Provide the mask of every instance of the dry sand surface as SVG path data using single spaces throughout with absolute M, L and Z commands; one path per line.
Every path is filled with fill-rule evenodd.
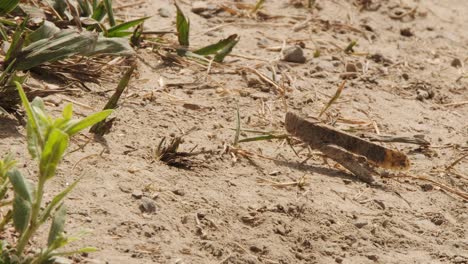
M 356 135 L 377 133 L 395 136 L 423 136 L 431 145 L 378 143 L 405 153 L 411 161 L 411 169 L 404 174 L 429 178 L 454 190 L 468 192 L 467 158 L 449 166 L 468 152 L 468 2 L 464 0 L 424 1 L 398 0 L 318 0 L 313 10 L 303 6 L 307 1 L 268 0 L 257 16 L 234 7 L 239 3 L 255 4 L 254 0 L 244 1 L 207 1 L 208 7 L 223 5 L 237 12 L 203 13 L 207 18 L 191 12 L 193 1 L 179 1 L 180 6 L 191 20 L 191 47 L 198 48 L 236 33 L 241 40 L 222 65 L 213 64 L 210 69 L 197 63 L 175 58 L 175 63 L 166 55 L 176 43 L 176 35 L 168 34 L 162 47 L 141 49 L 137 73 L 114 115 L 117 119 L 110 133 L 100 141 L 85 133 L 72 142 L 71 151 L 91 140 L 85 147 L 67 154 L 47 198 L 78 178 L 82 179 L 67 201 L 69 212 L 67 229 L 71 234 L 87 228 L 92 231 L 77 244 L 98 247 L 99 252 L 73 258 L 80 263 L 414 263 L 468 263 L 468 202 L 461 197 L 433 183 L 412 178 L 383 178 L 376 175 L 378 183 L 371 186 L 358 180 L 351 174 L 315 150 L 305 149 L 294 140 L 296 153 L 282 139 L 241 143 L 233 149 L 238 108 L 241 129 L 285 133 L 284 118 L 287 110 L 306 116 L 317 116 L 345 78 L 347 82 L 341 96 L 321 117 L 324 122 Z M 171 1 L 116 1 L 118 16 L 129 19 L 149 15 L 153 16 L 145 24 L 147 31 L 175 30 L 175 9 Z M 11 151 L 18 159 L 23 170 L 33 175 L 35 168 L 27 157 L 23 128 L 13 120 L 2 119 L 0 125 L 0 153 Z M 80 92 L 68 97 L 82 104 L 75 104 L 76 113 L 84 115 L 100 110 L 115 87 L 115 80 L 109 80 L 87 92 Z M 155 160 L 153 154 L 163 136 L 169 141 L 180 136 L 184 139 L 178 151 L 194 153 L 172 159 L 167 163 Z M 281 62 L 281 52 L 296 45 L 302 46 L 306 63 Z M 47 99 L 50 108 L 56 115 L 66 102 L 54 96 Z M 344 49 L 355 39 L 354 54 L 345 53 Z M 255 71 L 269 78 L 275 77 L 275 86 L 256 75 Z M 239 138 L 256 136 L 243 130 Z M 321 56 L 313 57 L 318 49 Z

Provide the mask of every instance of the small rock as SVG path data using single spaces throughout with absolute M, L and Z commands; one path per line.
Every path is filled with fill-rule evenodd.
M 416 92 L 416 99 L 422 101 L 424 101 L 426 99 L 430 99 L 434 97 L 434 92 L 431 90 L 426 90 L 418 89 Z
M 369 224 L 368 223 L 366 220 L 359 220 L 355 222 L 354 225 L 358 228 L 360 229 L 365 226 Z
M 131 192 L 131 188 L 124 186 L 119 186 L 119 188 L 122 192 L 126 193 L 130 193 Z
M 168 9 L 164 8 L 159 8 L 158 10 L 158 14 L 162 17 L 166 18 L 171 16 L 171 14 Z
M 351 63 L 347 63 L 345 67 L 347 73 L 348 72 L 358 72 L 358 70 L 355 64 Z
M 144 196 L 143 195 L 142 191 L 138 190 L 136 190 L 132 192 L 132 197 L 136 199 L 140 199 Z
M 289 47 L 283 50 L 283 56 L 282 60 L 284 61 L 296 63 L 305 63 L 306 59 L 302 48 L 298 46 L 291 46 L 293 47 Z
M 254 93 L 250 95 L 253 99 L 257 100 L 258 99 L 263 99 L 265 101 L 269 99 L 269 95 L 265 93 Z
M 421 184 L 420 186 L 423 191 L 425 192 L 432 191 L 434 188 L 432 184 Z
M 446 223 L 446 219 L 441 215 L 438 215 L 434 216 L 431 220 L 431 222 L 438 226 L 442 225 L 445 221 Z
M 336 263 L 342 263 L 343 261 L 343 259 L 339 257 L 336 257 L 335 260 Z
M 240 89 L 239 94 L 241 97 L 246 97 L 250 95 L 250 92 L 246 90 L 241 90 Z
M 401 35 L 406 37 L 410 37 L 414 36 L 414 35 L 411 30 L 410 28 L 403 28 L 405 29 L 401 29 L 400 32 Z
M 183 107 L 190 110 L 199 110 L 203 108 L 199 105 L 190 103 L 185 103 L 184 102 Z
M 175 195 L 181 196 L 185 196 L 185 194 L 184 190 L 180 189 L 177 189 L 172 191 Z
M 155 203 L 151 199 L 144 197 L 143 197 L 140 204 L 139 209 L 144 213 L 152 213 L 156 212 L 156 207 Z
M 454 58 L 451 63 L 451 66 L 456 68 L 460 68 L 462 67 L 462 63 L 460 59 L 456 58 Z
M 367 258 L 373 261 L 377 262 L 378 260 L 378 256 L 374 255 L 367 255 Z
M 404 80 L 408 80 L 409 79 L 409 75 L 407 73 L 403 73 L 402 76 L 402 77 Z
M 263 251 L 262 249 L 255 245 L 251 245 L 249 249 L 253 252 L 255 253 L 259 253 Z
M 381 63 L 385 66 L 389 66 L 389 65 L 393 64 L 393 61 L 389 60 L 391 59 L 385 58 L 382 54 L 378 53 L 376 53 L 367 57 L 367 58 L 372 60 L 377 63 Z
M 247 86 L 250 87 L 261 87 L 263 84 L 258 78 L 254 77 L 247 79 Z
M 262 38 L 258 40 L 257 45 L 258 47 L 262 48 L 266 48 L 269 44 L 268 40 L 264 38 Z
M 460 264 L 464 264 L 468 263 L 468 258 L 465 258 L 461 256 L 456 256 L 456 257 L 452 259 L 453 263 Z
M 280 235 L 285 236 L 287 233 L 286 229 L 282 226 L 277 226 L 274 231 L 276 233 Z

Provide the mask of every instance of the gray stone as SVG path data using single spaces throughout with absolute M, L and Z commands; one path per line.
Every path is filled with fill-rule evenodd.
M 306 59 L 302 48 L 298 46 L 291 46 L 293 47 L 289 47 L 283 50 L 283 56 L 282 60 L 284 61 L 298 63 L 305 63 Z

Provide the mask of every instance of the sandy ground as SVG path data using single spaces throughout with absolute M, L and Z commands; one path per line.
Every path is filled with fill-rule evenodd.
M 411 179 L 379 179 L 380 186 L 368 186 L 329 160 L 326 164 L 322 157 L 304 150 L 297 157 L 289 146 L 280 140 L 241 143 L 238 147 L 250 156 L 228 154 L 225 147 L 233 144 L 238 107 L 243 129 L 284 132 L 284 116 L 288 110 L 307 116 L 317 116 L 342 82 L 344 73 L 356 68 L 337 102 L 322 117 L 325 122 L 355 134 L 370 133 L 399 136 L 423 135 L 431 147 L 406 144 L 385 144 L 407 154 L 411 161 L 409 174 L 428 177 L 454 189 L 468 191 L 467 162 L 463 159 L 448 172 L 445 168 L 468 152 L 467 77 L 468 44 L 468 3 L 460 0 L 396 1 L 317 1 L 317 6 L 311 11 L 286 1 L 270 0 L 261 11 L 270 18 L 262 21 L 249 16 L 234 16 L 224 12 L 205 18 L 191 12 L 191 1 L 181 1 L 180 6 L 191 19 L 191 47 L 198 48 L 233 34 L 240 35 L 240 41 L 223 65 L 213 65 L 210 71 L 195 63 L 184 62 L 182 66 L 166 63 L 151 49 L 139 50 L 140 60 L 138 72 L 115 115 L 118 119 L 104 141 L 93 140 L 82 149 L 68 153 L 48 197 L 81 176 L 81 182 L 67 200 L 69 210 L 68 231 L 72 234 L 84 229 L 91 229 L 77 244 L 98 247 L 100 252 L 74 258 L 83 263 L 417 263 L 468 263 L 468 218 L 467 201 L 430 183 Z M 142 4 L 122 9 L 117 14 L 130 18 L 151 15 L 146 25 L 147 30 L 174 30 L 175 10 L 170 1 L 149 0 Z M 27 158 L 23 128 L 13 120 L 2 119 L 0 123 L 0 153 L 11 151 L 18 159 L 23 170 L 33 176 L 35 168 Z M 152 153 L 162 138 L 184 136 L 180 151 L 201 153 L 178 160 L 187 167 L 179 168 L 154 160 Z M 74 105 L 79 115 L 100 110 L 116 83 L 77 94 L 72 99 L 92 108 Z M 303 44 L 306 63 L 279 62 L 280 48 Z M 250 69 L 255 69 L 271 78 L 273 70 L 284 95 L 273 86 L 259 79 Z M 81 135 L 72 144 L 71 151 L 88 141 L 90 135 Z M 358 41 L 354 55 L 344 53 L 343 49 L 353 40 Z M 361 9 L 352 2 L 371 2 L 369 8 Z M 174 36 L 167 35 L 168 47 L 177 40 Z M 57 113 L 65 102 L 49 108 Z M 315 50 L 320 50 L 320 57 L 313 58 Z M 294 183 L 275 187 L 273 183 Z M 159 53 L 166 54 L 167 48 L 160 48 Z M 241 138 L 253 135 L 242 132 Z M 161 17 L 166 10 L 170 17 Z M 156 212 L 147 212 L 154 206 Z

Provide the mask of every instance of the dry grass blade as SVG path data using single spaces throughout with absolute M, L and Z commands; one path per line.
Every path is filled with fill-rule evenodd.
M 233 145 L 236 146 L 237 146 L 239 142 L 240 132 L 241 131 L 240 118 L 239 106 L 237 104 L 237 113 L 236 118 L 237 116 L 236 123 L 236 131 L 235 133 Z
M 302 189 L 307 184 L 305 175 L 301 177 L 298 180 L 289 182 L 280 182 L 274 181 L 267 179 L 259 177 L 257 178 L 257 182 L 259 183 L 263 183 L 260 185 L 266 185 L 271 186 L 277 188 L 282 188 L 290 186 L 296 186 Z
M 345 86 L 346 82 L 346 80 L 344 80 L 340 85 L 336 91 L 335 94 L 330 100 L 327 104 L 321 111 L 319 115 L 320 118 L 324 112 L 339 98 Z
M 452 188 L 441 183 L 423 176 L 417 176 L 406 174 L 401 174 L 397 175 L 391 175 L 385 178 L 391 179 L 402 178 L 409 178 L 427 182 L 429 182 L 437 186 L 446 191 L 456 195 L 466 200 L 468 200 L 468 193 L 458 190 Z

